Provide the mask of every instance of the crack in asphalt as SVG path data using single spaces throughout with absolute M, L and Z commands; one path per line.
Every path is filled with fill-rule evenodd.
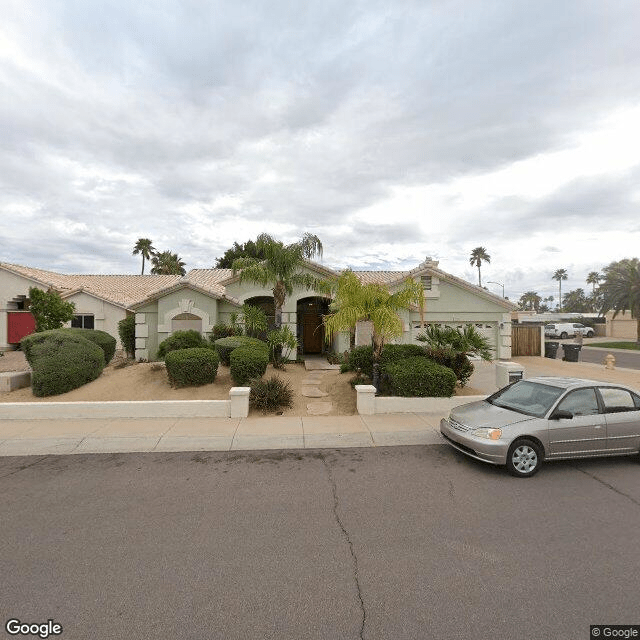
M 632 502 L 638 506 L 640 506 L 640 502 L 631 496 L 621 491 L 612 485 L 593 474 L 588 472 L 583 469 L 579 467 L 574 466 L 575 469 L 597 481 L 598 482 L 616 493 L 628 499 Z
M 49 455 L 46 455 L 32 463 L 27 465 L 23 465 L 11 472 L 0 476 L 0 478 L 5 478 L 20 472 L 29 468 L 41 462 L 49 457 Z
M 320 456 L 326 469 L 329 481 L 331 485 L 333 497 L 333 511 L 335 519 L 343 535 L 347 542 L 353 562 L 353 574 L 358 598 L 362 615 L 362 621 L 359 634 L 360 639 L 363 640 L 366 621 L 366 611 L 359 582 L 358 571 L 358 563 L 353 544 L 347 531 L 338 513 L 338 499 L 336 482 L 331 472 L 331 469 L 324 455 Z

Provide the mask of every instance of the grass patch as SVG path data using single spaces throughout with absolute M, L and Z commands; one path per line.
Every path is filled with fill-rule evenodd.
M 591 343 L 586 346 L 593 347 L 615 349 L 640 350 L 640 346 L 635 342 L 599 342 L 597 343 Z

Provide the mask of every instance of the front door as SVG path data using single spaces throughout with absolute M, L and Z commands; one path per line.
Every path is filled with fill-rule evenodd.
M 321 313 L 305 313 L 303 316 L 303 341 L 304 353 L 310 354 L 317 353 L 321 354 L 324 334 L 324 330 Z
M 599 452 L 605 453 L 607 449 L 607 428 L 604 414 L 601 414 L 594 387 L 572 391 L 563 398 L 556 409 L 570 412 L 574 417 L 555 420 L 549 420 L 549 436 L 551 456 L 567 456 L 592 455 Z

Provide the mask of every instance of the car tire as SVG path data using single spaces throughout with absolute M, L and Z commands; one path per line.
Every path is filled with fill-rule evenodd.
M 524 438 L 515 441 L 510 447 L 507 456 L 506 466 L 509 473 L 516 477 L 525 478 L 530 477 L 537 473 L 543 461 L 543 451 L 540 445 L 532 440 Z
M 588 333 L 587 331 L 586 337 L 589 338 L 593 337 L 594 336 L 594 332 L 593 331 L 589 331 Z
M 567 332 L 562 332 L 560 336 L 561 339 L 566 339 L 568 336 Z

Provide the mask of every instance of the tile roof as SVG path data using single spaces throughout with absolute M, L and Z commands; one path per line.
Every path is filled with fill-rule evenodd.
M 380 284 L 387 284 L 401 279 L 409 275 L 409 271 L 354 271 L 354 273 L 363 284 L 369 284 L 373 283 Z

